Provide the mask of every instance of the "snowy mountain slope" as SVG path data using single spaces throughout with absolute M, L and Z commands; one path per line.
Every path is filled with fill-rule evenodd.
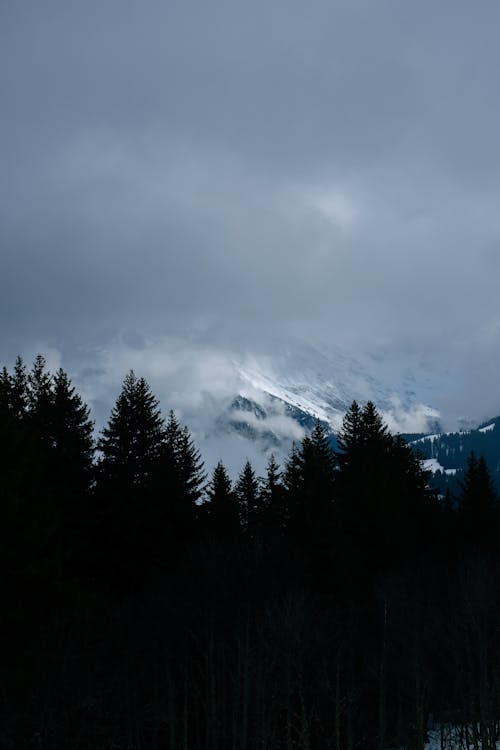
M 92 408 L 98 429 L 105 425 L 124 375 L 130 368 L 146 378 L 166 414 L 172 408 L 183 423 L 187 424 L 210 472 L 218 460 L 222 460 L 234 478 L 248 457 L 258 472 L 263 472 L 271 451 L 280 462 L 287 456 L 293 441 L 300 441 L 318 417 L 333 434 L 340 428 L 344 414 L 354 399 L 362 404 L 369 400 L 374 401 L 392 432 L 428 434 L 437 431 L 438 412 L 430 406 L 435 388 L 435 377 L 418 361 L 405 361 L 403 369 L 399 369 L 386 354 L 353 356 L 338 348 L 286 341 L 277 346 L 242 352 L 241 348 L 228 349 L 206 340 L 200 335 L 188 339 L 168 338 L 145 342 L 142 347 L 132 348 L 126 342 L 94 353 L 95 365 L 91 372 L 83 372 L 76 382 L 84 385 L 83 395 Z
M 496 417 L 480 425 L 476 428 L 457 432 L 450 432 L 426 435 L 409 441 L 419 452 L 424 457 L 424 466 L 433 473 L 433 482 L 440 491 L 447 489 L 457 492 L 459 482 L 467 465 L 467 458 L 472 450 L 478 456 L 484 456 L 493 478 L 500 489 L 500 417 Z
M 354 399 L 362 403 L 373 400 L 394 432 L 425 431 L 435 429 L 439 415 L 435 409 L 420 402 L 404 382 L 397 387 L 385 383 L 369 371 L 370 363 L 363 363 L 339 350 L 333 350 L 326 353 L 308 345 L 301 345 L 264 355 L 249 355 L 229 360 L 235 376 L 235 392 L 222 403 L 216 418 L 198 437 L 209 467 L 220 458 L 228 465 L 232 473 L 239 471 L 246 457 L 250 459 L 258 471 L 263 471 L 268 457 L 272 452 L 280 462 L 287 456 L 293 441 L 299 441 L 314 424 L 315 419 L 320 419 L 333 436 L 341 427 L 343 416 Z

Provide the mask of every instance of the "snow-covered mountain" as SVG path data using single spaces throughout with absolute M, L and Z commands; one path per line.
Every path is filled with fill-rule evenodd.
M 91 405 L 98 429 L 106 423 L 124 375 L 130 368 L 147 379 L 165 412 L 173 408 L 183 423 L 187 424 L 210 472 L 218 460 L 222 460 L 234 478 L 248 458 L 261 474 L 272 452 L 280 462 L 287 456 L 293 441 L 300 441 L 318 417 L 333 434 L 340 428 L 343 416 L 354 399 L 362 404 L 369 400 L 374 401 L 393 432 L 424 434 L 438 429 L 439 412 L 430 405 L 436 390 L 436 377 L 418 360 L 406 360 L 400 369 L 387 354 L 354 356 L 338 348 L 288 341 L 263 350 L 242 353 L 241 347 L 229 349 L 195 336 L 185 339 L 167 339 L 143 342 L 132 348 L 128 342 L 119 343 L 108 349 L 93 354 L 95 365 L 91 372 L 82 372 L 76 383 L 82 384 L 82 395 Z
M 197 429 L 195 415 L 189 420 L 209 467 L 220 458 L 226 463 L 233 474 L 239 471 L 245 459 L 249 458 L 259 472 L 263 470 L 268 457 L 273 452 L 278 459 L 283 459 L 288 453 L 293 441 L 299 441 L 319 418 L 333 434 L 340 428 L 344 414 L 354 399 L 362 403 L 373 400 L 391 429 L 396 432 L 427 432 L 437 427 L 439 418 L 437 410 L 419 400 L 415 387 L 415 379 L 407 373 L 396 383 L 388 383 L 376 361 L 356 359 L 337 349 L 326 352 L 309 345 L 301 345 L 261 355 L 232 356 L 227 364 L 232 368 L 234 392 L 219 400 L 219 410 L 215 419 L 202 430 Z
M 433 484 L 442 492 L 449 488 L 454 494 L 459 491 L 459 483 L 466 468 L 468 456 L 472 450 L 478 456 L 484 457 L 491 473 L 493 479 L 500 490 L 500 417 L 496 417 L 483 423 L 477 427 L 455 432 L 434 433 L 409 439 L 410 443 L 424 457 L 423 466 L 433 473 Z

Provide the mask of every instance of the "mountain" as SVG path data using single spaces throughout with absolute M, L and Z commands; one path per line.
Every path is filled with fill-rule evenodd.
M 93 352 L 94 367 L 78 373 L 75 382 L 91 407 L 98 431 L 106 424 L 123 376 L 131 368 L 147 380 L 166 414 L 172 408 L 181 421 L 188 426 L 210 472 L 221 459 L 233 478 L 240 472 L 246 459 L 250 460 L 256 471 L 262 475 L 271 452 L 281 464 L 288 455 L 293 442 L 301 440 L 317 419 L 321 420 L 333 438 L 341 426 L 343 417 L 354 399 L 363 404 L 370 400 L 375 403 L 392 432 L 424 435 L 440 432 L 440 413 L 432 406 L 437 395 L 446 389 L 446 374 L 436 374 L 429 363 L 419 357 L 405 356 L 403 364 L 393 359 L 387 350 L 354 355 L 338 347 L 287 340 L 277 344 L 261 344 L 258 349 L 242 351 L 242 345 L 236 344 L 230 349 L 199 334 L 184 339 L 160 338 L 132 349 L 128 340 L 111 348 Z
M 500 415 L 483 423 L 476 428 L 457 432 L 436 433 L 419 436 L 406 436 L 408 442 L 423 456 L 425 467 L 433 473 L 433 484 L 443 493 L 447 489 L 456 494 L 459 490 L 459 484 L 466 466 L 468 456 L 472 450 L 478 456 L 484 456 L 493 479 L 500 491 Z
M 300 441 L 318 418 L 333 437 L 341 427 L 343 416 L 354 399 L 362 403 L 373 400 L 392 431 L 425 433 L 439 429 L 439 413 L 418 398 L 415 379 L 408 371 L 394 384 L 378 361 L 368 357 L 363 360 L 352 357 L 339 349 L 323 350 L 302 344 L 283 348 L 264 355 L 230 356 L 227 363 L 231 370 L 231 390 L 217 398 L 205 393 L 205 417 L 200 426 L 200 412 L 185 416 L 202 451 L 209 469 L 221 458 L 234 477 L 248 457 L 258 472 L 263 472 L 268 458 L 272 452 L 278 461 L 283 461 L 288 454 L 293 441 Z M 213 418 L 206 420 L 206 414 L 211 414 Z

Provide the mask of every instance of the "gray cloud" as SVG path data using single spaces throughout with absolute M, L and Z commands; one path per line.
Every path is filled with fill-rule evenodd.
M 385 357 L 396 369 L 421 357 L 425 373 L 434 372 L 429 399 L 450 418 L 500 409 L 496 373 L 500 365 L 500 278 L 498 46 L 496 36 L 500 14 L 498 3 L 486 0 L 479 9 L 466 2 L 311 2 L 194 2 L 4 3 L 0 11 L 0 90 L 2 99 L 0 204 L 2 359 L 50 346 L 79 371 L 96 347 L 114 347 L 114 379 L 123 376 L 116 341 L 125 336 L 131 367 L 142 340 L 176 336 L 198 352 L 211 367 L 210 344 L 234 349 L 271 348 L 275 339 L 304 338 Z

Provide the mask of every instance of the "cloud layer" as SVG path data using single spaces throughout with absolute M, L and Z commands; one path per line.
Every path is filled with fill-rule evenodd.
M 463 414 L 481 417 L 500 410 L 496 372 L 500 366 L 500 236 L 499 55 L 496 34 L 500 17 L 498 2 L 487 0 L 480 10 L 465 2 L 373 3 L 366 0 L 303 3 L 175 2 L 90 2 L 77 6 L 51 0 L 47 3 L 4 3 L 0 12 L 0 86 L 2 105 L 0 203 L 2 360 L 44 346 L 62 353 L 63 361 L 81 371 L 97 346 L 113 352 L 109 369 L 116 383 L 141 355 L 141 342 L 175 336 L 201 359 L 185 367 L 213 372 L 217 349 L 272 350 L 274 342 L 297 338 L 385 356 L 398 369 L 420 357 L 438 380 L 449 377 L 448 389 L 435 388 L 433 403 L 451 420 Z

